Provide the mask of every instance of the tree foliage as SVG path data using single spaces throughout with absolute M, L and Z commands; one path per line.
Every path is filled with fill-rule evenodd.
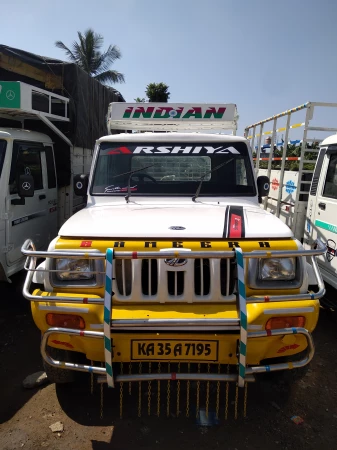
M 316 162 L 317 156 L 317 152 L 305 152 L 305 160 L 312 160 L 314 163 L 303 163 L 303 170 L 314 170 Z M 301 157 L 301 150 L 302 146 L 296 146 L 288 143 L 286 150 L 286 157 Z M 299 171 L 299 165 L 300 161 L 285 161 L 285 170 L 295 171 Z M 284 148 L 283 146 L 278 148 L 274 148 L 273 157 L 282 157 Z M 272 161 L 271 169 L 281 169 L 281 161 Z M 319 145 L 318 143 L 313 143 L 312 145 L 307 143 L 306 148 L 307 150 L 314 149 L 318 149 Z M 262 169 L 268 169 L 268 161 L 260 161 L 259 168 Z M 264 155 L 261 151 L 260 158 L 269 158 L 269 153 Z M 256 152 L 253 152 L 253 157 L 256 158 Z
M 170 96 L 170 92 L 168 92 L 169 86 L 162 82 L 158 83 L 150 83 L 147 85 L 145 93 L 149 100 L 149 102 L 163 102 L 167 103 Z
M 115 61 L 121 58 L 121 53 L 118 47 L 114 45 L 110 45 L 106 51 L 102 52 L 101 49 L 102 48 L 104 39 L 100 34 L 94 32 L 93 29 L 89 28 L 84 33 L 78 32 L 78 41 L 73 42 L 71 49 L 66 46 L 62 41 L 58 41 L 55 43 L 56 47 L 64 50 L 69 60 L 77 65 L 95 79 L 103 84 L 120 83 L 125 83 L 124 75 L 116 70 L 111 70 L 110 67 Z

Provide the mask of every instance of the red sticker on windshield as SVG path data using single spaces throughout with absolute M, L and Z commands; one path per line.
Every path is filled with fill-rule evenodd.
M 111 155 L 112 154 L 131 154 L 132 152 L 126 147 L 120 147 L 109 151 L 107 154 Z

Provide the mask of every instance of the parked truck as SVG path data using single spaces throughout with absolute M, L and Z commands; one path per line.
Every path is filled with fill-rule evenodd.
M 335 289 L 337 289 L 337 260 L 336 256 L 337 216 L 337 127 L 329 125 L 322 126 L 321 122 L 317 123 L 318 116 L 324 114 L 330 118 L 330 122 L 337 123 L 337 103 L 328 103 L 309 102 L 248 126 L 244 131 L 256 153 L 255 162 L 255 169 L 258 175 L 264 175 L 269 177 L 271 181 L 271 189 L 263 204 L 264 209 L 271 212 L 284 221 L 292 230 L 296 238 L 302 242 L 305 248 L 310 248 L 318 238 L 327 245 L 327 252 L 318 258 L 318 264 L 324 280 Z M 289 148 L 298 145 L 297 156 L 289 156 Z M 262 141 L 263 136 L 269 136 L 270 143 L 264 146 Z M 296 139 L 290 139 L 290 132 L 297 131 Z M 299 122 L 297 116 L 304 113 L 303 121 Z M 282 118 L 285 123 L 280 128 L 279 124 Z M 334 135 L 328 136 L 333 131 Z
M 92 157 L 92 147 L 95 139 L 106 132 L 106 112 L 109 102 L 123 100 L 117 92 L 101 85 L 95 81 L 73 64 L 41 57 L 19 50 L 0 45 L 0 249 L 0 281 L 9 281 L 11 276 L 23 268 L 24 260 L 21 253 L 21 246 L 28 237 L 33 238 L 38 249 L 47 249 L 49 243 L 56 235 L 61 225 L 75 212 L 85 206 L 87 196 L 75 196 L 73 190 L 73 176 L 79 173 L 89 173 Z M 26 197 L 21 197 L 22 189 L 26 189 Z
M 245 416 L 247 401 L 247 384 L 262 372 L 295 371 L 309 364 L 314 352 L 312 332 L 317 324 L 320 298 L 325 291 L 315 258 L 326 250 L 317 242 L 317 248 L 307 250 L 280 219 L 260 208 L 259 203 L 269 193 L 269 179 L 265 176 L 255 177 L 252 156 L 247 139 L 236 136 L 236 106 L 232 104 L 125 104 L 111 103 L 108 114 L 108 129 L 144 131 L 105 136 L 97 140 L 90 175 L 75 176 L 75 188 L 78 195 L 88 195 L 87 206 L 67 221 L 45 251 L 38 251 L 32 239 L 26 241 L 22 248 L 28 271 L 23 294 L 31 303 L 34 321 L 42 333 L 41 351 L 48 378 L 57 383 L 73 381 L 75 372 L 86 372 L 99 383 L 114 387 L 118 385 L 120 413 L 127 393 L 134 396 L 139 417 L 145 407 L 149 413 L 170 415 L 173 408 L 176 414 L 199 415 L 215 411 L 216 417 L 238 416 L 238 404 L 242 401 Z M 215 130 L 230 130 L 232 135 L 216 134 Z M 38 258 L 46 259 L 37 266 Z M 233 401 L 234 411 L 228 412 Z

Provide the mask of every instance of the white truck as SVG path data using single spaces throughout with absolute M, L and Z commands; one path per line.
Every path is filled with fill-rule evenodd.
M 112 103 L 108 112 L 108 129 L 146 131 L 104 136 L 97 140 L 90 176 L 79 175 L 74 178 L 76 193 L 88 196 L 87 206 L 69 219 L 62 227 L 46 251 L 38 251 L 32 239 L 25 242 L 21 250 L 27 258 L 27 276 L 22 294 L 31 302 L 34 321 L 42 333 L 41 352 L 49 379 L 57 383 L 74 381 L 73 375 L 77 371 L 88 373 L 100 383 L 114 388 L 119 382 L 120 414 L 123 415 L 123 388 L 134 396 L 140 417 L 146 396 L 147 413 L 161 414 L 163 399 L 167 399 L 165 412 L 169 417 L 173 402 L 178 412 L 194 410 L 198 418 L 204 405 L 206 417 L 213 407 L 217 417 L 228 417 L 229 404 L 234 403 L 234 417 L 238 416 L 239 399 L 243 398 L 243 415 L 246 415 L 247 385 L 260 373 L 298 369 L 307 365 L 315 354 L 311 333 L 318 321 L 320 299 L 324 293 L 324 286 L 314 257 L 326 251 L 324 247 L 306 250 L 281 220 L 260 208 L 259 201 L 269 193 L 269 179 L 265 176 L 255 177 L 248 140 L 234 135 L 216 134 L 216 130 L 229 130 L 236 134 L 236 105 L 142 103 L 138 104 Z M 233 397 L 229 394 L 229 383 L 236 385 Z M 309 284 L 317 284 L 315 291 L 309 290 Z M 45 260 L 37 265 L 38 257 Z
M 37 55 L 0 44 L 0 224 L 0 281 L 10 281 L 10 277 L 23 268 L 24 260 L 19 249 L 26 238 L 33 237 L 39 249 L 46 249 L 51 239 L 56 236 L 59 228 L 72 214 L 85 206 L 87 196 L 75 196 L 73 188 L 73 176 L 80 173 L 89 173 L 93 152 L 92 148 L 96 139 L 107 132 L 106 123 L 106 112 L 109 104 L 113 101 L 125 101 L 120 93 L 112 88 L 104 86 L 92 78 L 75 64 Z M 23 183 L 25 183 L 25 197 L 22 197 Z
M 65 125 L 70 124 L 69 111 L 69 98 L 64 97 L 22 82 L 14 82 L 0 81 L 0 250 L 0 281 L 10 281 L 9 277 L 21 270 L 25 261 L 21 253 L 21 246 L 27 237 L 33 238 L 38 249 L 46 249 L 52 238 L 56 236 L 60 227 L 72 214 L 85 206 L 87 196 L 75 196 L 73 189 L 73 176 L 80 173 L 89 173 L 92 159 L 92 149 L 77 146 L 68 138 Z M 62 167 L 69 171 L 66 181 L 60 182 L 62 175 Z M 1 127 L 2 123 L 10 121 L 17 126 Z M 25 123 L 34 121 L 34 128 L 26 127 Z M 49 134 L 33 131 L 38 129 L 47 130 Z
M 59 136 L 71 150 L 71 170 L 76 173 L 88 172 L 91 164 L 91 151 L 87 149 L 75 149 L 72 143 L 55 123 L 69 122 L 69 99 L 21 82 L 0 82 L 0 125 L 3 120 L 16 120 L 17 128 L 0 127 L 0 280 L 5 281 L 12 275 L 22 269 L 24 261 L 20 249 L 25 238 L 33 236 L 39 249 L 47 248 L 49 242 L 56 235 L 59 228 L 75 211 L 84 206 L 83 197 L 74 200 L 72 185 L 58 189 L 54 153 L 54 145 L 55 135 Z M 49 135 L 30 130 L 24 129 L 24 121 L 29 119 L 40 121 L 48 126 L 50 130 Z M 39 102 L 42 96 L 47 101 L 49 111 L 39 111 Z M 76 164 L 76 154 L 84 157 L 80 166 Z M 25 197 L 22 197 L 22 190 L 26 190 Z
M 263 208 L 271 212 L 284 221 L 292 230 L 296 238 L 303 242 L 305 248 L 310 248 L 318 238 L 327 245 L 327 253 L 318 257 L 318 262 L 324 281 L 337 290 L 337 268 L 336 247 L 337 237 L 337 134 L 330 136 L 331 132 L 337 132 L 337 126 L 330 126 L 337 123 L 337 103 L 325 103 L 309 102 L 245 127 L 245 135 L 251 143 L 251 147 L 256 153 L 254 160 L 257 174 L 269 176 L 271 184 L 270 192 L 263 203 Z M 267 145 L 262 142 L 263 136 L 269 136 L 269 141 Z M 328 125 L 322 126 L 317 120 L 330 121 Z M 290 134 L 296 132 L 297 136 L 291 140 Z M 298 151 L 294 151 L 294 146 L 298 146 Z M 270 128 L 266 129 L 269 124 Z

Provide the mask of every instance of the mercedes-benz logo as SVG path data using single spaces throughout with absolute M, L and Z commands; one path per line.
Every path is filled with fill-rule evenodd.
M 22 188 L 27 191 L 31 189 L 31 186 L 29 182 L 25 182 L 22 184 Z
M 15 95 L 14 91 L 10 90 L 9 89 L 6 93 L 6 98 L 11 101 L 14 100 L 15 96 Z
M 173 258 L 169 259 L 164 259 L 165 264 L 166 264 L 173 267 L 183 266 L 183 265 L 187 264 L 187 259 L 184 259 Z
M 172 230 L 184 230 L 187 228 L 180 226 L 170 226 L 169 229 Z

